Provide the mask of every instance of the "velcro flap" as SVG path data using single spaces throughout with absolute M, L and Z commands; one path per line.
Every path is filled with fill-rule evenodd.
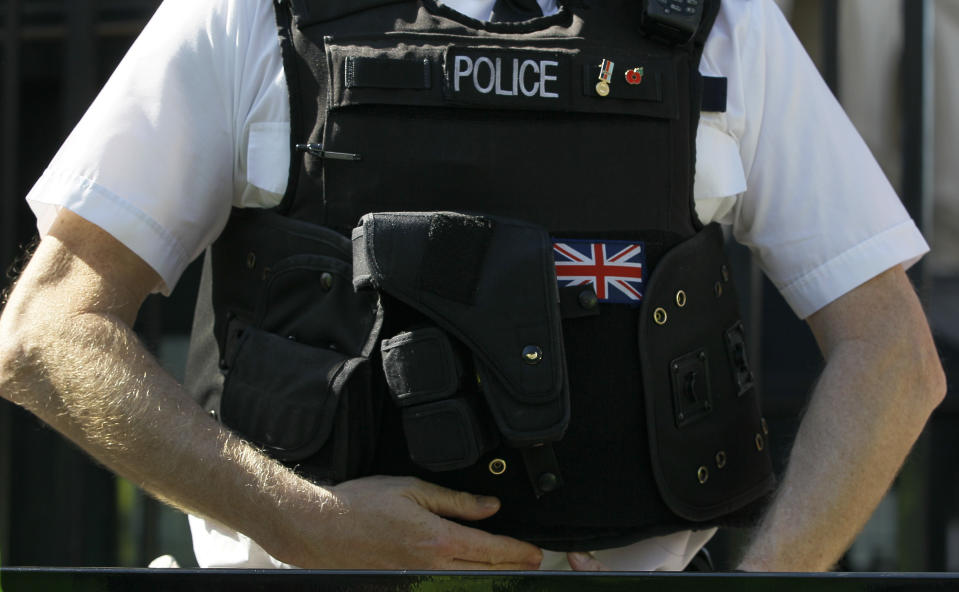
M 311 347 L 252 327 L 246 327 L 236 333 L 237 344 L 229 348 L 229 372 L 226 379 L 221 407 L 221 416 L 223 423 L 280 460 L 302 460 L 316 453 L 329 439 L 340 397 L 350 376 L 363 359 L 351 358 L 327 349 Z
M 403 425 L 411 458 L 417 464 L 433 471 L 443 471 L 459 469 L 474 465 L 488 448 L 490 443 L 479 422 L 469 400 L 465 397 L 458 397 L 403 409 Z
M 389 389 L 398 405 L 405 406 L 413 405 L 449 397 L 457 391 L 462 371 L 462 364 L 456 356 L 448 338 L 442 330 L 436 327 L 425 327 L 412 331 L 403 333 L 382 342 L 381 347 L 383 367 Z
M 347 88 L 366 88 L 429 89 L 431 85 L 431 61 L 426 58 L 408 58 L 392 59 L 385 57 L 348 56 L 345 61 L 345 84 Z
M 742 389 L 736 377 L 726 338 L 730 327 L 739 322 L 738 299 L 723 248 L 723 236 L 718 224 L 710 224 L 695 236 L 670 250 L 657 265 L 646 291 L 639 321 L 642 369 L 652 465 L 656 483 L 666 504 L 678 515 L 693 521 L 710 520 L 737 510 L 767 493 L 775 483 L 758 394 L 754 388 Z

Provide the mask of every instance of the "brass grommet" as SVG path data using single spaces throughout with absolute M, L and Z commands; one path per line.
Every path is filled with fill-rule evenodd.
M 654 310 L 653 317 L 655 323 L 662 326 L 667 323 L 668 316 L 666 311 L 663 307 L 659 307 Z
M 768 425 L 764 417 L 762 418 L 761 419 L 761 425 L 762 431 L 764 435 L 768 435 L 769 432 Z
M 704 466 L 700 466 L 697 472 L 697 477 L 700 484 L 705 484 L 708 479 L 709 475 L 708 469 Z
M 246 263 L 246 267 L 250 270 L 254 270 L 256 263 L 256 257 L 255 253 L 251 251 L 247 254 Z
M 488 466 L 490 472 L 494 475 L 500 475 L 505 473 L 507 466 L 506 461 L 499 458 L 491 460 Z
M 715 459 L 717 468 L 721 469 L 725 467 L 727 460 L 726 454 L 723 450 L 716 452 Z
M 676 294 L 676 302 L 677 306 L 681 308 L 685 307 L 687 299 L 686 294 L 684 290 L 679 290 Z
M 715 295 L 717 298 L 721 297 L 723 292 L 723 288 L 721 283 L 717 281 L 714 285 L 714 291 Z
M 764 448 L 765 442 L 764 444 L 764 439 L 762 435 L 757 433 L 755 436 L 755 443 L 758 451 L 762 451 Z

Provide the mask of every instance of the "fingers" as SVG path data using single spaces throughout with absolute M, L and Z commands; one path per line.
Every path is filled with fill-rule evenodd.
M 484 569 L 538 569 L 542 559 L 542 552 L 537 546 L 506 536 L 490 534 L 481 530 L 448 522 L 450 541 L 456 541 L 452 556 L 455 561 L 485 565 Z M 410 494 L 419 505 L 438 516 L 468 520 L 479 520 L 493 515 L 500 507 L 500 501 L 494 497 L 475 495 L 416 480 L 410 489 Z
M 360 555 L 355 549 L 367 549 L 363 561 L 369 563 L 368 567 L 385 568 L 516 570 L 537 570 L 542 560 L 542 551 L 534 545 L 505 536 L 491 534 L 450 520 L 480 520 L 496 513 L 501 505 L 496 498 L 456 491 L 408 477 L 374 476 L 341 483 L 334 488 L 346 511 L 338 514 L 340 540 L 345 541 L 344 548 L 354 549 L 337 561 L 344 565 L 353 565 Z
M 496 497 L 474 495 L 466 492 L 457 491 L 415 479 L 407 494 L 422 507 L 439 516 L 469 520 L 480 520 L 493 515 L 500 509 L 500 501 Z
M 539 567 L 532 567 L 528 564 L 522 563 L 511 563 L 491 564 L 475 562 L 457 559 L 455 559 L 444 569 L 460 571 L 531 571 Z
M 510 537 L 490 534 L 480 530 L 459 525 L 452 524 L 450 533 L 454 540 L 458 541 L 458 546 L 454 551 L 453 557 L 455 561 L 483 564 L 482 569 L 533 570 L 538 569 L 542 561 L 542 552 L 539 547 Z
M 569 552 L 567 556 L 571 568 L 575 571 L 610 571 L 607 567 L 590 553 L 586 552 Z

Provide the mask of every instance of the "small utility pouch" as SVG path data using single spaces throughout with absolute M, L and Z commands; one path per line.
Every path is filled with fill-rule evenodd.
M 214 270 L 213 297 L 216 313 L 215 328 L 221 357 L 220 368 L 225 375 L 219 412 L 223 423 L 279 460 L 292 464 L 316 481 L 336 482 L 366 474 L 374 455 L 382 395 L 372 387 L 369 356 L 374 355 L 382 316 L 375 294 L 356 294 L 353 289 L 349 239 L 327 228 L 283 217 L 268 210 L 236 210 L 213 250 Z
M 444 332 L 437 327 L 425 327 L 401 333 L 380 343 L 384 372 L 387 384 L 396 404 L 401 407 L 405 407 L 443 399 L 452 395 L 458 390 L 462 374 L 462 363 L 454 353 L 452 345 Z
M 364 460 L 369 458 L 375 441 L 361 420 L 373 416 L 369 395 L 369 361 L 364 358 L 346 356 L 339 352 L 298 343 L 252 327 L 232 328 L 227 359 L 228 369 L 220 411 L 222 422 L 280 461 L 303 463 L 303 467 L 313 478 L 321 481 L 338 482 L 362 474 Z
M 429 326 L 402 333 L 381 343 L 383 366 L 387 384 L 395 402 L 402 409 L 401 416 L 411 459 L 419 465 L 433 471 L 461 469 L 475 464 L 481 455 L 497 444 L 496 434 L 487 421 L 482 420 L 490 415 L 483 408 L 482 396 L 477 392 L 466 392 L 462 383 L 464 365 L 446 333 L 437 327 Z
M 722 231 L 713 223 L 693 237 L 670 250 L 659 263 L 646 290 L 639 322 L 642 370 L 645 392 L 649 441 L 653 471 L 662 498 L 673 512 L 690 521 L 706 521 L 729 515 L 768 493 L 774 484 L 767 430 L 745 352 L 744 338 L 735 289 L 724 252 Z
M 481 395 L 468 393 L 447 399 L 404 408 L 402 412 L 403 427 L 411 458 L 416 464 L 433 471 L 445 471 L 466 468 L 476 463 L 481 455 L 492 449 L 498 442 L 497 434 L 481 421 L 484 403 Z

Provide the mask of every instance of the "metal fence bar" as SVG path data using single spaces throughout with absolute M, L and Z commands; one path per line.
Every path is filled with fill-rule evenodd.
M 94 22 L 95 10 L 91 4 L 91 0 L 63 0 L 67 26 L 64 48 L 63 89 L 62 106 L 63 122 L 66 127 L 72 128 L 83 114 L 94 96 L 95 90 L 95 31 Z
M 934 143 L 934 28 L 933 23 L 934 3 L 930 0 L 909 0 L 903 2 L 904 42 L 903 69 L 903 183 L 902 194 L 904 205 L 927 239 L 931 240 L 932 218 Z M 922 289 L 928 281 L 921 261 L 912 268 L 913 279 Z
M 821 13 L 822 23 L 822 76 L 835 96 L 839 97 L 840 90 L 839 85 L 839 0 L 823 0 Z
M 7 266 L 11 264 L 16 250 L 16 228 L 18 199 L 17 188 L 19 122 L 20 64 L 20 0 L 6 0 L 6 8 L 4 29 L 7 33 L 4 45 L 2 115 L 2 180 L 0 184 L 0 266 L 3 266 L 4 275 L 0 277 L 0 289 L 6 288 L 7 280 L 5 274 Z M 11 458 L 11 407 L 5 403 L 0 406 L 0 554 L 10 549 L 10 504 L 12 483 Z
M 13 568 L 0 571 L 3 583 L 11 590 L 103 590 L 148 592 L 174 590 L 249 592 L 264 590 L 293 591 L 317 590 L 346 592 L 356 590 L 375 592 L 486 590 L 548 590 L 558 592 L 578 592 L 582 590 L 668 590 L 672 592 L 761 592 L 812 590 L 823 592 L 944 591 L 955 590 L 959 582 L 959 574 L 943 573 L 828 573 L 808 574 L 786 573 L 746 573 L 568 572 L 424 572 L 261 570 L 202 570 L 156 569 L 151 570 Z
M 15 256 L 16 246 L 16 226 L 18 206 L 17 194 L 19 161 L 18 154 L 20 103 L 20 11 L 21 0 L 6 0 L 5 31 L 15 32 L 6 36 L 4 44 L 2 137 L 3 175 L 0 181 L 0 207 L 3 214 L 0 218 L 0 265 L 4 266 L 4 272 Z
M 931 231 L 933 174 L 934 64 L 933 0 L 902 0 L 904 34 L 903 65 L 903 175 L 902 198 L 906 209 L 929 241 Z M 916 445 L 898 480 L 899 500 L 899 569 L 926 569 L 938 567 L 931 565 L 927 547 L 931 532 L 944 526 L 932 522 L 941 520 L 943 508 L 930 507 L 929 485 L 934 468 L 927 431 Z M 925 266 L 921 260 L 909 271 L 912 279 L 922 292 L 927 290 L 928 276 Z

